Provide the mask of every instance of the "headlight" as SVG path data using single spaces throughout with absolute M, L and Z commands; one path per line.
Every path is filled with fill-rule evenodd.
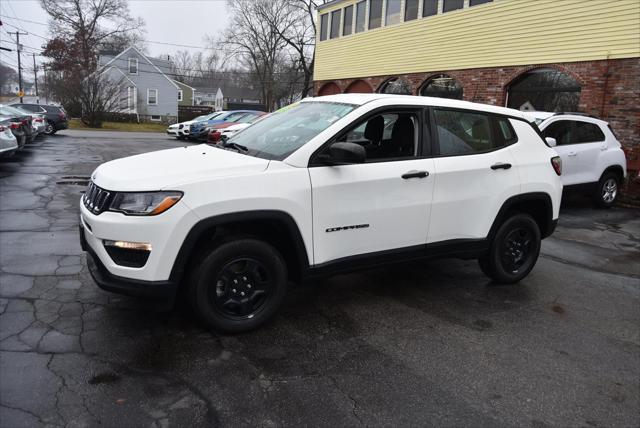
M 182 198 L 183 192 L 171 191 L 165 192 L 121 193 L 116 194 L 110 206 L 110 210 L 120 212 L 129 215 L 150 216 L 157 215 L 167 210 L 177 203 Z

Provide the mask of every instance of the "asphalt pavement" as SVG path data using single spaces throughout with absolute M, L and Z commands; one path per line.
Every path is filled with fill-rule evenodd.
M 102 162 L 129 155 L 185 145 L 162 134 L 65 131 L 34 143 L 9 160 L 0 161 L 0 427 L 41 426 L 184 426 L 399 426 L 638 427 L 640 423 L 640 210 L 626 208 L 594 209 L 589 201 L 579 197 L 565 199 L 557 232 L 543 243 L 542 255 L 532 273 L 517 286 L 496 286 L 484 277 L 474 261 L 443 260 L 414 263 L 334 277 L 293 287 L 276 320 L 253 333 L 225 336 L 206 331 L 184 307 L 162 313 L 147 302 L 103 292 L 91 281 L 78 240 L 78 203 L 91 172 Z

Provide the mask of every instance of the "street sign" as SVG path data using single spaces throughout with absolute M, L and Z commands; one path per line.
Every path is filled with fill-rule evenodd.
M 24 97 L 25 94 L 24 91 L 20 90 L 19 92 L 18 90 L 17 96 L 20 97 Z

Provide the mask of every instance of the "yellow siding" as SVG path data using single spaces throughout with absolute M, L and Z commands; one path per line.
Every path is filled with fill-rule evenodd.
M 640 0 L 495 0 L 491 3 L 446 13 L 325 41 L 317 41 L 316 48 L 315 80 L 321 80 L 487 67 L 640 57 Z M 353 0 L 346 0 L 321 10 L 322 14 L 357 2 Z

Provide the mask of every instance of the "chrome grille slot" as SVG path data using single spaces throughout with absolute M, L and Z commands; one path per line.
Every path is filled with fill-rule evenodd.
M 99 214 L 105 211 L 108 207 L 111 202 L 112 193 L 106 190 L 99 187 L 92 182 L 90 182 L 88 187 L 83 198 L 83 202 L 86 208 L 94 214 Z

